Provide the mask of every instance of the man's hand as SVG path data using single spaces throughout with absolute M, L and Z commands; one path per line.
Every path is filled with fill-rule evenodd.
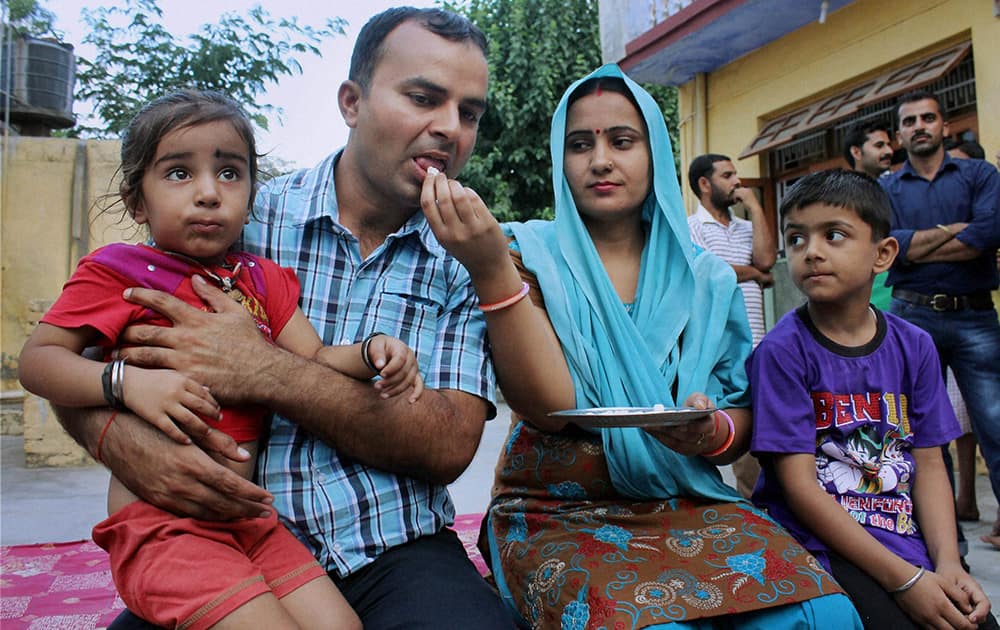
M 752 188 L 740 187 L 736 188 L 737 189 L 732 193 L 734 198 L 745 206 L 748 212 L 752 213 L 763 209 Z
M 150 425 L 131 415 L 122 414 L 110 425 L 101 448 L 102 457 L 117 478 L 136 495 L 159 508 L 178 514 L 209 520 L 227 520 L 237 518 L 266 516 L 272 509 L 273 497 L 267 491 L 215 461 L 198 446 L 178 444 Z M 215 435 L 224 435 L 216 430 Z
M 761 272 L 755 280 L 761 288 L 765 288 L 773 286 L 774 282 L 773 275 L 769 272 Z
M 476 192 L 454 180 L 449 180 L 442 172 L 433 173 L 429 171 L 424 181 L 421 194 L 421 208 L 437 240 L 469 271 L 474 283 L 495 274 L 509 265 L 507 241 L 498 223 Z
M 141 288 L 130 288 L 123 293 L 126 300 L 152 309 L 172 320 L 173 327 L 138 325 L 126 328 L 123 338 L 126 343 L 135 346 L 121 349 L 120 354 L 133 365 L 174 369 L 207 387 L 218 401 L 229 404 L 250 402 L 255 389 L 253 377 L 266 370 L 266 358 L 277 350 L 262 337 L 246 309 L 198 276 L 192 280 L 195 292 L 204 300 L 210 311 L 199 310 L 164 292 Z

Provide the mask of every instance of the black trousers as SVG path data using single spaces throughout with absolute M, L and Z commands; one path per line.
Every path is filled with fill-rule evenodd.
M 438 533 L 389 550 L 381 555 L 376 561 L 345 578 L 331 577 L 360 618 L 366 630 L 413 629 L 482 629 L 511 630 L 515 626 L 496 593 L 481 577 L 469 559 L 461 542 L 453 531 L 446 529 Z M 109 626 L 109 630 L 151 630 L 155 627 L 126 610 Z
M 865 572 L 841 557 L 828 551 L 827 555 L 830 562 L 833 576 L 848 594 L 855 606 L 866 630 L 920 630 L 914 621 L 900 608 L 895 599 Z M 1000 627 L 992 613 L 979 625 L 980 630 L 996 630 Z

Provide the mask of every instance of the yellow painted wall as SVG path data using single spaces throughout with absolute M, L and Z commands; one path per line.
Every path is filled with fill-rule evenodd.
M 100 213 L 92 204 L 97 197 L 110 191 L 112 178 L 118 166 L 119 142 L 14 136 L 3 140 L 0 200 L 0 238 L 2 242 L 2 275 L 0 279 L 2 378 L 5 408 L 13 408 L 20 398 L 16 372 L 19 351 L 38 319 L 57 296 L 80 256 L 101 245 L 139 235 L 131 221 L 116 225 L 119 217 Z M 71 443 L 45 405 L 29 396 L 25 403 L 24 429 L 29 463 L 77 463 L 88 458 L 80 452 L 74 452 Z M 4 429 L 17 432 L 15 428 L 5 419 Z
M 829 15 L 825 24 L 812 23 L 707 75 L 706 151 L 737 156 L 759 131 L 761 118 L 770 118 L 890 67 L 918 58 L 927 51 L 971 38 L 976 75 L 980 139 L 990 157 L 1000 148 L 1000 18 L 993 17 L 993 3 L 982 0 L 859 0 Z M 688 164 L 695 154 L 694 142 L 697 114 L 694 110 L 694 80 L 679 88 L 682 164 Z M 736 163 L 741 176 L 756 177 L 766 174 L 763 158 L 752 156 Z

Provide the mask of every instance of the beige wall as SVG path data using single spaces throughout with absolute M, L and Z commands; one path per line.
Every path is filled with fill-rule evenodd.
M 0 278 L 2 317 L 0 340 L 2 347 L 2 384 L 4 395 L 4 432 L 18 432 L 20 423 L 16 418 L 21 396 L 16 373 L 20 349 L 40 316 L 57 296 L 80 256 L 101 245 L 138 235 L 131 221 L 116 226 L 117 217 L 99 212 L 93 205 L 95 198 L 111 190 L 111 181 L 118 164 L 119 142 L 28 137 L 4 138 L 0 184 L 0 234 L 2 238 L 2 274 Z M 74 449 L 45 404 L 29 396 L 25 401 L 24 434 L 29 464 L 70 464 L 88 460 L 84 454 Z
M 1000 21 L 993 14 L 993 3 L 982 0 L 859 0 L 829 15 L 824 25 L 815 22 L 733 62 L 706 76 L 706 151 L 737 156 L 760 129 L 760 119 L 770 118 L 890 67 L 918 58 L 927 51 L 965 40 L 972 40 L 976 75 L 980 140 L 991 157 L 1000 147 Z M 695 133 L 699 121 L 695 106 L 695 81 L 680 87 L 681 145 L 683 165 L 694 157 Z M 753 156 L 737 163 L 741 175 L 756 177 L 766 174 L 762 157 Z

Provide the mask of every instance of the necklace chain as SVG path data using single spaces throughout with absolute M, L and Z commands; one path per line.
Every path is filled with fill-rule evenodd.
M 162 250 L 166 254 L 197 266 L 206 275 L 210 277 L 218 284 L 222 291 L 228 293 L 235 288 L 235 283 L 242 269 L 242 261 L 237 262 L 233 267 L 230 277 L 224 277 L 217 274 L 195 259 L 185 255 L 170 251 Z

